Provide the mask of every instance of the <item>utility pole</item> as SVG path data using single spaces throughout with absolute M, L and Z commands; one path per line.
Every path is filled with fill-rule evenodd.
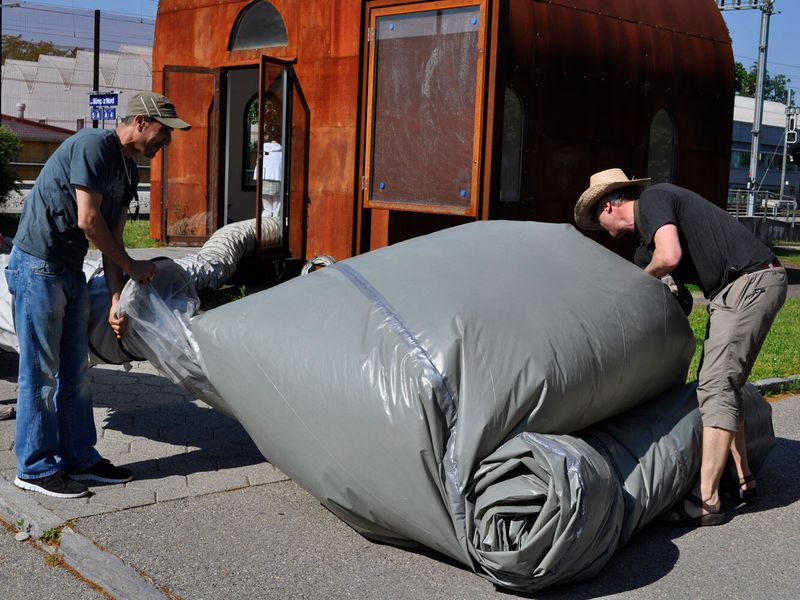
M 763 101 L 770 15 L 774 14 L 774 0 L 716 0 L 720 11 L 751 9 L 758 9 L 762 12 L 758 53 L 756 88 L 755 92 L 750 165 L 747 184 L 748 190 L 748 201 L 746 215 L 750 217 L 754 216 L 756 191 L 755 186 L 759 154 L 759 140 L 761 124 L 763 116 Z
M 798 107 L 794 106 L 792 100 L 793 92 L 791 89 L 787 91 L 786 126 L 783 138 L 783 153 L 779 201 L 783 201 L 785 182 L 786 184 L 787 148 L 789 143 L 795 143 L 789 141 L 792 134 L 796 142 L 797 134 L 796 128 L 797 126 L 797 121 L 800 110 Z
M 94 10 L 94 44 L 93 67 L 93 89 L 95 93 L 99 92 L 99 79 L 100 33 L 100 10 Z M 93 119 L 92 124 L 93 128 L 98 128 L 98 120 Z

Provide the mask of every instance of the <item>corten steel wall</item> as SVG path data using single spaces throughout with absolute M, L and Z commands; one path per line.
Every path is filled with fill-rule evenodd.
M 630 175 L 644 176 L 647 172 L 650 124 L 658 109 L 666 109 L 675 121 L 677 140 L 675 181 L 722 205 L 726 194 L 734 92 L 733 59 L 727 28 L 713 0 L 507 0 L 499 3 L 500 29 L 496 62 L 497 88 L 486 108 L 494 106 L 495 140 L 484 173 L 498 173 L 504 87 L 509 86 L 521 97 L 526 111 L 520 203 L 501 203 L 490 200 L 497 196 L 498 175 L 483 183 L 485 205 L 478 212 L 489 217 L 571 222 L 573 205 L 594 171 L 620 165 Z M 273 0 L 287 27 L 288 47 L 264 49 L 266 55 L 293 60 L 310 131 L 303 151 L 306 165 L 299 165 L 293 149 L 291 210 L 305 215 L 292 219 L 290 248 L 294 257 L 328 253 L 341 260 L 354 252 L 355 223 L 362 222 L 361 241 L 369 238 L 369 209 L 359 213 L 360 185 L 359 144 L 363 144 L 359 108 L 364 82 L 360 74 L 364 0 Z M 258 64 L 261 50 L 227 52 L 229 33 L 246 0 L 160 0 L 153 55 L 154 87 L 160 90 L 164 65 L 219 67 Z M 458 217 L 390 211 L 385 239 L 391 243 L 465 220 Z M 160 215 L 160 158 L 152 166 L 152 215 Z M 178 152 L 175 143 L 168 160 L 183 161 L 190 170 L 193 158 L 190 148 Z M 194 99 L 189 95 L 172 98 L 179 109 Z M 305 187 L 294 185 L 298 170 L 305 170 Z M 159 218 L 152 218 L 151 233 L 159 236 Z M 627 253 L 631 244 L 613 246 Z M 602 233 L 597 240 L 613 245 Z M 488 2 L 493 13 L 498 3 Z
M 360 35 L 362 3 L 358 0 L 273 0 L 273 4 L 282 16 L 287 30 L 288 47 L 263 49 L 265 55 L 296 61 L 294 69 L 303 97 L 294 96 L 294 114 L 307 112 L 311 126 L 308 138 L 308 147 L 304 149 L 307 165 L 296 164 L 293 147 L 292 180 L 304 176 L 308 186 L 292 185 L 291 210 L 299 212 L 291 219 L 290 248 L 294 256 L 328 254 L 341 258 L 352 255 L 356 170 Z M 262 50 L 227 51 L 230 32 L 240 11 L 250 3 L 245 0 L 160 0 L 156 24 L 153 57 L 153 86 L 160 91 L 165 64 L 219 68 L 240 65 L 258 65 Z M 151 235 L 159 236 L 160 195 L 161 159 L 152 167 Z M 182 132 L 175 132 L 168 160 L 183 161 L 190 165 L 194 158 L 190 147 L 178 152 L 177 141 Z M 172 97 L 180 113 L 181 107 L 191 103 L 193 99 L 188 93 L 185 97 Z M 296 146 L 303 140 L 294 140 Z
M 713 0 L 634 0 L 610 2 L 606 0 L 509 0 L 504 18 L 507 33 L 503 38 L 498 78 L 498 92 L 507 84 L 524 99 L 528 121 L 522 177 L 522 201 L 519 206 L 495 205 L 490 215 L 571 223 L 574 203 L 588 184 L 589 174 L 614 166 L 622 167 L 630 177 L 647 175 L 650 123 L 658 109 L 666 109 L 674 119 L 676 131 L 675 183 L 692 189 L 724 207 L 726 196 L 734 94 L 733 56 L 727 28 Z M 609 245 L 606 234 L 600 233 L 597 239 Z

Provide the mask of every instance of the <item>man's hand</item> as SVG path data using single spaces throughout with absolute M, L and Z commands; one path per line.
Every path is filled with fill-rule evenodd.
M 124 314 L 118 314 L 117 310 L 118 304 L 118 299 L 112 299 L 112 303 L 108 319 L 109 324 L 114 332 L 117 339 L 122 339 L 124 335 L 127 323 L 127 320 Z
M 668 287 L 673 297 L 677 300 L 686 316 L 688 317 L 692 310 L 693 304 L 693 297 L 690 291 L 681 283 L 674 280 L 671 276 L 668 275 L 661 278 L 662 282 Z
M 149 261 L 131 260 L 130 264 L 127 269 L 128 275 L 133 279 L 142 283 L 149 283 L 152 279 L 155 273 L 155 264 Z

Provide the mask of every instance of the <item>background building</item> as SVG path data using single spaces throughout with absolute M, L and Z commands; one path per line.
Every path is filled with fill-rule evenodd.
M 93 91 L 93 51 L 78 50 L 75 58 L 42 55 L 37 61 L 5 60 L 2 71 L 2 113 L 68 129 L 75 130 L 91 123 L 89 93 Z M 119 52 L 100 52 L 99 91 L 120 91 L 120 109 L 124 107 L 127 98 L 141 91 L 151 90 L 152 65 L 151 48 L 139 46 L 121 45 Z M 111 121 L 99 125 L 114 128 L 115 123 Z
M 0 124 L 11 130 L 19 140 L 22 152 L 17 157 L 14 165 L 22 181 L 32 181 L 38 176 L 41 166 L 64 140 L 74 133 L 72 130 L 57 127 L 22 118 L 15 117 L 3 114 L 0 118 Z
M 10 127 L 13 122 L 29 124 L 24 130 L 31 131 L 30 122 L 72 132 L 92 124 L 88 94 L 93 91 L 94 51 L 78 50 L 74 58 L 42 55 L 35 61 L 9 59 L 4 62 L 2 72 L 2 122 Z M 137 93 L 151 90 L 152 68 L 151 47 L 121 45 L 118 52 L 102 51 L 100 55 L 99 91 L 119 93 L 118 113 L 123 115 L 128 99 Z M 33 142 L 20 135 L 24 155 L 17 160 L 24 187 L 29 186 L 36 177 L 50 154 L 43 154 L 41 140 Z M 146 188 L 150 179 L 149 159 L 137 155 L 140 181 Z M 115 128 L 116 120 L 111 119 L 98 121 L 98 127 Z M 51 153 L 57 145 L 48 144 Z M 49 130 L 41 127 L 41 132 Z
M 778 194 L 780 190 L 786 126 L 786 104 L 765 100 L 760 135 L 759 158 L 756 176 L 756 187 L 758 191 Z M 734 198 L 737 192 L 746 188 L 751 157 L 751 144 L 755 102 L 753 98 L 738 96 L 735 97 L 729 183 L 729 197 Z M 797 201 L 800 188 L 800 166 L 787 160 L 786 179 L 784 187 L 784 196 Z

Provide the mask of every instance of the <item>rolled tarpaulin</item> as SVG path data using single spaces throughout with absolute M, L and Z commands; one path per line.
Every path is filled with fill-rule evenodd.
M 417 541 L 469 565 L 464 496 L 481 461 L 518 433 L 570 433 L 629 409 L 683 383 L 695 341 L 680 307 L 663 284 L 567 225 L 494 221 L 461 226 L 360 255 L 195 317 L 190 324 L 211 383 L 266 457 L 342 518 L 370 538 L 392 542 Z
M 481 463 L 467 496 L 468 547 L 474 570 L 496 584 L 522 592 L 534 592 L 557 583 L 587 579 L 597 574 L 611 557 L 615 549 L 685 496 L 696 480 L 699 471 L 702 427 L 696 396 L 696 382 L 678 388 L 636 408 L 572 435 L 546 435 L 524 432 L 507 441 Z M 743 396 L 743 409 L 748 435 L 748 455 L 753 473 L 757 473 L 774 443 L 770 406 L 752 385 L 746 385 Z

